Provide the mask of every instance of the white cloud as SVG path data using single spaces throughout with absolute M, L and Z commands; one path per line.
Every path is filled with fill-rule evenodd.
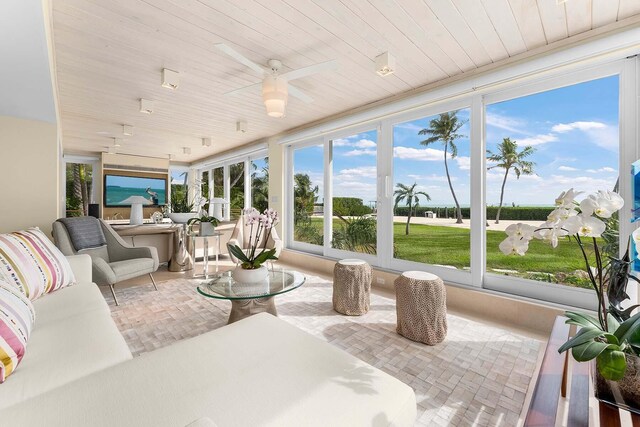
M 530 133 L 523 130 L 521 128 L 527 124 L 524 121 L 519 119 L 498 114 L 494 112 L 487 112 L 485 118 L 486 116 L 486 125 L 509 131 L 525 135 L 530 135 Z
M 550 133 L 548 134 L 541 134 L 537 135 L 527 138 L 517 139 L 518 145 L 522 147 L 529 146 L 535 146 L 551 142 L 558 141 L 558 137 L 555 135 Z
M 595 174 L 596 173 L 613 173 L 617 172 L 616 169 L 609 167 L 601 167 L 603 168 L 595 169 L 587 169 L 586 172 Z
M 417 182 L 418 181 L 428 181 L 429 183 L 436 182 L 447 182 L 447 178 L 446 175 L 438 175 L 434 174 L 430 175 L 422 175 L 410 174 L 412 175 L 407 175 L 408 177 L 413 179 Z M 452 176 L 450 181 L 454 182 L 458 180 L 456 176 Z
M 558 167 L 558 170 L 562 171 L 566 171 L 570 172 L 574 171 L 578 171 L 578 169 L 573 167 L 563 165 Z
M 618 128 L 601 122 L 593 121 L 575 121 L 577 122 L 565 123 L 561 123 L 553 126 L 552 131 L 559 133 L 564 133 L 576 130 L 583 132 L 592 143 L 605 149 L 613 151 L 617 151 L 619 146 Z
M 377 170 L 376 166 L 366 166 L 362 167 L 345 169 L 340 170 L 336 176 L 336 179 L 343 180 L 351 180 L 359 178 L 376 178 L 377 174 Z
M 370 148 L 374 148 L 378 145 L 374 141 L 367 139 L 362 139 L 352 144 L 355 146 L 354 147 L 363 149 Z
M 588 131 L 594 129 L 600 129 L 607 128 L 605 124 L 600 122 L 586 121 L 579 121 L 575 122 L 567 123 L 568 124 L 563 123 L 557 124 L 552 127 L 552 131 L 559 133 L 563 133 L 568 132 L 574 130 Z
M 346 152 L 343 155 L 348 157 L 355 156 L 370 155 L 374 156 L 377 154 L 377 150 L 373 149 L 357 149 Z
M 470 157 L 464 156 L 459 156 L 455 158 L 455 159 L 457 163 L 460 170 L 470 170 Z
M 411 131 L 415 131 L 417 133 L 424 128 L 415 124 L 411 122 L 405 122 L 407 123 L 403 123 L 395 125 L 394 124 L 394 128 L 398 128 Z
M 399 146 L 394 148 L 394 157 L 401 159 L 405 159 L 421 161 L 439 161 L 443 160 L 444 155 L 444 151 L 430 148 L 419 149 L 408 147 Z
M 340 138 L 342 139 L 336 139 L 332 141 L 334 147 L 348 146 L 351 145 L 348 139 L 344 139 Z

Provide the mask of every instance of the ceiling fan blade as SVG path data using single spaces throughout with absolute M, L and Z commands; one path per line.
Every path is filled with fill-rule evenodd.
M 233 90 L 224 93 L 225 97 L 227 95 L 232 95 L 238 93 L 244 92 L 252 89 L 259 88 L 262 84 L 261 82 L 246 86 Z
M 229 46 L 223 43 L 215 44 L 217 48 L 232 58 L 253 70 L 255 72 L 261 77 L 266 73 L 266 70 L 262 67 L 244 56 Z
M 326 71 L 330 71 L 335 70 L 338 66 L 338 60 L 331 60 L 325 62 L 319 63 L 311 66 L 305 67 L 299 69 L 293 70 L 282 75 L 284 77 L 289 81 L 297 79 L 313 74 Z
M 295 86 L 288 84 L 288 91 L 289 95 L 293 96 L 301 100 L 306 103 L 310 103 L 313 102 L 313 98 L 306 94 L 301 90 Z

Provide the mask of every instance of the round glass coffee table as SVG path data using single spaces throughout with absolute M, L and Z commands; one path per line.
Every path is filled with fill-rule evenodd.
M 231 276 L 231 271 L 217 274 L 214 278 L 204 281 L 197 287 L 197 292 L 206 297 L 231 300 L 232 306 L 228 322 L 229 324 L 258 313 L 267 312 L 277 317 L 274 299 L 276 295 L 282 294 L 298 288 L 305 282 L 306 278 L 303 274 L 292 270 L 278 269 L 270 272 L 264 281 L 253 283 L 244 283 L 236 282 Z

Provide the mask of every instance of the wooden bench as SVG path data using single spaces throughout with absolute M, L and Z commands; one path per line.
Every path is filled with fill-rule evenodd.
M 590 363 L 578 363 L 568 356 L 568 352 L 558 353 L 558 348 L 575 333 L 575 327 L 565 324 L 566 317 L 558 316 L 555 321 L 544 355 L 524 425 L 528 427 L 555 427 L 560 398 L 569 397 L 569 402 L 567 422 L 567 427 L 589 427 L 589 404 L 591 379 L 590 372 Z M 621 426 L 621 412 L 627 412 L 600 401 L 595 409 L 599 414 L 599 425 L 608 427 Z M 633 427 L 640 427 L 640 415 L 630 413 Z M 569 371 L 571 374 L 571 385 L 567 384 Z

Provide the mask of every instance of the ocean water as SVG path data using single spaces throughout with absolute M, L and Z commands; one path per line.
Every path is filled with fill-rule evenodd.
M 107 206 L 123 206 L 119 203 L 131 196 L 141 196 L 151 201 L 151 196 L 145 192 L 146 188 L 136 188 L 112 186 L 107 186 L 105 192 L 105 201 Z M 158 205 L 162 205 L 166 204 L 166 189 L 152 189 L 152 191 L 158 194 Z

